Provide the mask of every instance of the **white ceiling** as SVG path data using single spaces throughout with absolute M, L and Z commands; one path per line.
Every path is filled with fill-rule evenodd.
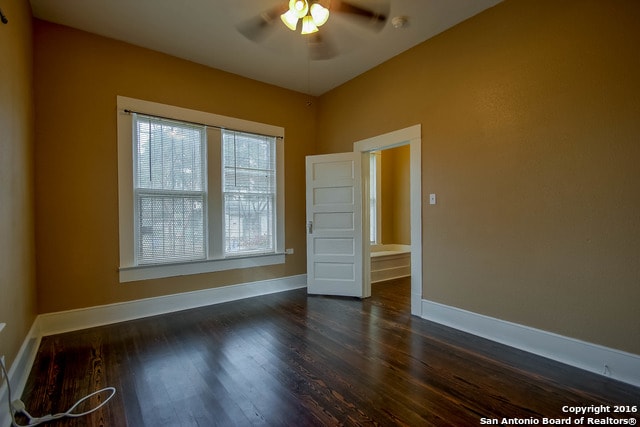
M 35 17 L 151 49 L 253 79 L 312 95 L 320 95 L 433 36 L 500 2 L 502 0 L 388 0 L 390 7 L 389 20 L 380 32 L 371 32 L 342 14 L 332 14 L 329 20 L 320 30 L 340 52 L 332 60 L 310 61 L 304 36 L 290 31 L 279 21 L 267 39 L 259 43 L 251 42 L 239 33 L 236 26 L 287 0 L 30 0 Z M 410 24 L 405 29 L 394 29 L 390 21 L 393 16 L 407 16 Z M 366 7 L 378 7 L 383 0 L 351 0 L 351 3 Z

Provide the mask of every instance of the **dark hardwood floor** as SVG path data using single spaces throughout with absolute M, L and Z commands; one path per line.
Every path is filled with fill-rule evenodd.
M 434 425 L 477 426 L 505 418 L 519 418 L 544 424 L 543 418 L 566 419 L 573 415 L 562 411 L 563 406 L 618 405 L 640 405 L 640 389 L 520 351 L 411 316 L 409 312 L 409 280 L 400 280 L 374 285 L 374 295 L 366 300 L 310 296 L 302 289 L 42 338 L 43 339 L 22 399 L 33 416 L 64 411 L 78 399 L 101 387 L 116 386 L 117 394 L 104 407 L 87 417 L 57 421 L 54 426 L 157 426 L 348 425 L 413 426 Z M 622 418 L 622 414 L 590 415 L 594 418 Z

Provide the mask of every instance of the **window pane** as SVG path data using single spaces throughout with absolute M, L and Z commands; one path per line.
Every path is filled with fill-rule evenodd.
M 274 208 L 274 201 L 272 196 L 227 193 L 225 197 L 225 252 L 229 254 L 238 254 L 248 252 L 270 252 L 274 250 L 274 224 L 273 220 Z
M 377 176 L 378 172 L 377 170 L 376 155 L 375 151 L 370 154 L 370 207 L 369 205 L 370 212 L 370 242 L 374 245 L 377 241 L 377 215 L 378 211 L 377 190 Z
M 182 123 L 143 116 L 139 116 L 136 124 L 137 188 L 165 190 L 175 190 L 202 191 L 204 187 L 202 162 L 203 152 L 204 128 Z
M 223 132 L 224 144 L 224 191 L 258 193 L 274 193 L 276 183 L 275 176 L 275 138 L 231 131 Z
M 140 264 L 154 263 L 181 260 L 201 259 L 205 257 L 204 222 L 204 203 L 203 196 L 190 196 L 172 197 L 153 195 L 140 195 L 138 199 L 139 231 L 138 258 Z
M 224 203 L 225 227 L 225 253 L 230 255 L 255 252 L 273 252 L 275 248 L 275 209 L 276 181 L 275 138 L 225 130 L 223 134 Z

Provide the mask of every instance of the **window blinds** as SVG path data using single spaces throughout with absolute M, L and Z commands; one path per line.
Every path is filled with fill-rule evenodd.
M 206 257 L 206 204 L 205 127 L 142 115 L 134 114 L 134 190 L 136 217 L 136 252 L 138 264 L 148 264 L 174 261 L 202 259 Z
M 225 233 L 225 254 L 237 254 L 263 252 L 273 252 L 275 245 L 276 164 L 275 137 L 264 136 L 234 131 L 223 130 L 223 181 Z

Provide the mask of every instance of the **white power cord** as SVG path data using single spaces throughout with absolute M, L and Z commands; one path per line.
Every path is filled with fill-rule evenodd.
M 107 387 L 90 394 L 77 401 L 70 409 L 63 413 L 51 414 L 40 417 L 34 417 L 27 412 L 25 408 L 25 404 L 19 399 L 12 402 L 11 388 L 7 371 L 3 362 L 0 358 L 0 366 L 3 372 L 7 385 L 8 404 L 13 426 L 18 427 L 36 426 L 44 423 L 66 417 L 81 417 L 91 413 L 97 410 L 103 406 L 115 395 L 116 391 L 115 387 Z M 81 413 L 72 412 L 81 404 L 88 399 L 96 395 L 105 392 L 110 393 L 106 399 L 96 407 Z M 18 424 L 14 416 L 19 413 L 21 413 L 28 418 L 28 424 L 24 425 Z

